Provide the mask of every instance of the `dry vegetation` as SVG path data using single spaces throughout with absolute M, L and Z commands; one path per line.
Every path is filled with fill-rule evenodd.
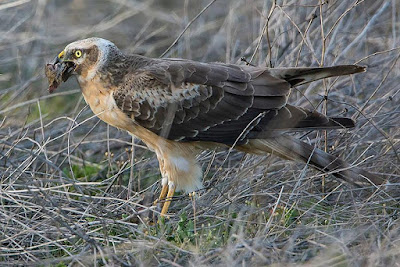
M 221 265 L 237 266 L 262 265 L 286 266 L 292 264 L 312 266 L 400 266 L 399 184 L 400 114 L 400 3 L 396 0 L 309 0 L 255 1 L 251 0 L 181 1 L 76 0 L 72 1 L 24 0 L 6 1 L 0 3 L 0 265 L 80 266 Z M 194 201 L 186 195 L 178 195 L 170 208 L 171 218 L 160 224 L 153 225 L 148 221 L 155 209 L 151 203 L 160 190 L 157 159 L 138 141 L 98 120 L 84 103 L 75 80 L 71 79 L 52 95 L 48 95 L 43 67 L 69 42 L 89 36 L 97 36 L 112 40 L 124 51 L 158 57 L 166 51 L 165 57 L 182 57 L 205 61 L 241 62 L 242 57 L 256 65 L 289 66 L 313 66 L 357 63 L 368 66 L 368 73 L 313 83 L 293 91 L 291 102 L 302 106 L 324 110 L 331 115 L 351 116 L 358 122 L 355 130 L 327 133 L 328 149 L 352 163 L 388 178 L 392 184 L 382 187 L 357 188 L 320 173 L 305 165 L 281 160 L 273 156 L 253 156 L 231 151 L 209 151 L 199 156 L 205 172 L 205 189 L 198 193 Z M 306 133 L 302 138 L 319 146 L 324 147 L 324 133 Z

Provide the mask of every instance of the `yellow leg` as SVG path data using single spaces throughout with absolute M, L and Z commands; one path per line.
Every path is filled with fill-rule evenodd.
M 162 200 L 166 197 L 168 190 L 168 185 L 163 185 L 162 188 L 160 195 L 158 199 L 161 201 Z
M 166 196 L 168 191 L 168 187 L 167 185 L 163 185 L 162 188 L 161 192 L 159 196 L 159 198 L 158 198 L 154 201 L 153 205 L 157 205 L 159 201 L 160 203 Z
M 163 217 L 167 214 L 169 206 L 170 206 L 172 199 L 173 196 L 175 192 L 175 186 L 173 182 L 169 182 L 168 188 L 168 192 L 165 203 L 164 204 L 161 212 L 161 216 Z
M 157 205 L 157 203 L 161 201 L 166 197 L 168 190 L 168 182 L 167 178 L 163 178 L 161 181 L 162 185 L 162 189 L 158 199 L 155 200 L 153 204 L 153 205 Z

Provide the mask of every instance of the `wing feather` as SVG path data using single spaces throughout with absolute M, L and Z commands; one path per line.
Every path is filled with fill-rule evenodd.
M 140 125 L 171 140 L 196 141 L 206 141 L 222 143 L 229 145 L 236 143 L 240 144 L 246 142 L 248 138 L 268 137 L 274 130 L 298 129 L 314 127 L 324 125 L 328 126 L 344 124 L 349 122 L 340 120 L 335 123 L 319 113 L 287 105 L 287 101 L 291 85 L 284 79 L 271 74 L 270 69 L 219 63 L 205 63 L 176 59 L 157 59 L 127 75 L 118 90 L 114 92 L 114 98 L 118 107 Z

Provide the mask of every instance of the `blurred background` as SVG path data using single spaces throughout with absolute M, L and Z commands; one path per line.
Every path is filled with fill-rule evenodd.
M 282 265 L 301 264 L 318 267 L 321 262 L 330 265 L 387 266 L 400 263 L 398 183 L 400 172 L 399 162 L 400 113 L 400 3 L 396 0 L 354 0 L 350 1 L 298 0 L 174 0 L 170 1 L 98 0 L 6 0 L 0 2 L 0 257 L 1 265 L 26 265 L 35 264 L 65 266 L 112 265 L 130 266 L 169 265 Z M 170 209 L 171 218 L 161 224 L 153 224 L 153 200 L 160 190 L 158 164 L 155 156 L 138 140 L 134 140 L 126 133 L 108 126 L 95 117 L 83 100 L 76 79 L 70 79 L 49 96 L 43 68 L 70 42 L 93 36 L 110 40 L 126 53 L 135 53 L 151 57 L 180 57 L 202 61 L 216 61 L 241 64 L 249 63 L 267 67 L 324 66 L 343 64 L 360 64 L 368 67 L 366 73 L 316 82 L 292 90 L 290 103 L 325 112 L 329 115 L 351 117 L 357 121 L 356 130 L 328 132 L 326 148 L 332 153 L 390 180 L 392 184 L 381 188 L 371 186 L 360 189 L 336 180 L 332 175 L 324 175 L 303 164 L 284 161 L 272 156 L 253 156 L 231 151 L 207 151 L 198 156 L 205 172 L 204 187 L 194 200 L 183 194 L 177 196 Z M 300 133 L 303 140 L 325 148 L 325 139 L 323 133 Z

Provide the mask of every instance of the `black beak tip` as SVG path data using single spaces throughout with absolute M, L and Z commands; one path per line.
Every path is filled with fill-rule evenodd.
M 60 63 L 61 63 L 61 62 L 58 56 L 56 56 L 53 62 L 54 65 Z

